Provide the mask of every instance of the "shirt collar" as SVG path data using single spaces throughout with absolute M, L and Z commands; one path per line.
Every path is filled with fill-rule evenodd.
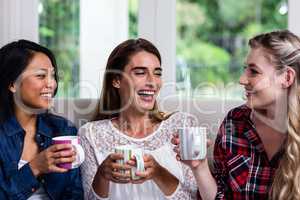
M 245 136 L 248 140 L 254 147 L 254 148 L 260 152 L 264 152 L 264 147 L 259 137 L 254 124 L 252 120 L 251 121 L 252 109 L 245 105 L 244 105 L 240 108 L 242 109 L 241 116 L 239 116 L 240 120 L 246 121 L 247 123 L 246 127 L 246 131 L 244 133 Z
M 8 136 L 12 136 L 17 134 L 20 133 L 24 133 L 24 130 L 23 129 L 17 120 L 15 116 L 11 117 L 6 121 L 3 124 L 4 131 Z
M 22 128 L 20 124 L 17 120 L 15 116 L 11 117 L 6 121 L 3 124 L 3 125 L 5 133 L 9 136 L 11 136 L 15 135 L 19 133 L 24 133 L 24 129 Z M 52 130 L 45 121 L 43 114 L 41 114 L 37 116 L 37 133 L 38 133 L 47 137 L 52 137 Z
M 38 133 L 47 137 L 50 137 L 51 139 L 52 135 L 52 130 L 45 121 L 45 116 L 43 114 L 39 114 L 41 115 L 38 115 L 37 122 L 37 133 Z

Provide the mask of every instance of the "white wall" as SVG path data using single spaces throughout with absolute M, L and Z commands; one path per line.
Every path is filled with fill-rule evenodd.
M 300 11 L 299 13 L 300 7 L 300 1 L 298 0 L 288 0 L 288 29 L 299 36 L 300 36 L 300 21 L 299 23 L 300 15 Z
M 38 0 L 0 0 L 0 47 L 14 40 L 22 39 L 26 39 L 38 42 Z
M 128 4 L 127 0 L 81 0 L 80 3 L 80 97 L 85 98 L 96 98 L 100 96 L 99 92 L 100 92 L 105 65 L 109 54 L 116 45 L 122 41 L 126 40 L 128 37 Z
M 169 96 L 175 94 L 176 74 L 176 0 L 139 0 L 138 28 L 138 32 L 139 36 L 149 40 L 155 44 L 159 50 L 161 54 L 162 58 L 163 78 L 164 83 L 164 87 L 161 92 L 161 97 Z
M 80 0 L 80 21 L 81 25 L 80 30 L 80 65 L 81 97 L 89 98 L 92 97 L 98 97 L 101 86 L 103 71 L 109 54 L 113 48 L 120 42 L 128 39 L 128 0 Z M 162 96 L 175 94 L 176 51 L 176 0 L 139 0 L 139 13 L 138 26 L 139 36 L 150 40 L 157 46 L 162 55 L 162 64 L 164 76 L 163 76 L 165 87 L 162 91 Z M 11 41 L 23 38 L 38 41 L 38 4 L 39 0 L 0 0 L 0 46 L 1 46 Z M 300 36 L 300 24 L 298 19 L 300 19 L 300 0 L 289 0 L 288 25 L 289 29 Z

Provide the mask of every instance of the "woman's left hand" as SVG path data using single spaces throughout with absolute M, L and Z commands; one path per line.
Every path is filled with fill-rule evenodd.
M 144 162 L 145 171 L 142 172 L 137 170 L 136 175 L 140 177 L 138 180 L 132 180 L 132 183 L 137 184 L 143 183 L 144 182 L 148 180 L 154 179 L 159 176 L 159 174 L 162 168 L 154 158 L 152 155 L 148 154 L 147 154 L 143 156 Z M 132 166 L 136 166 L 136 162 L 135 158 L 128 161 L 128 164 Z

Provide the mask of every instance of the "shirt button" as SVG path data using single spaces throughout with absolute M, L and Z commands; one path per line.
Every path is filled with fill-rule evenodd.
M 41 183 L 43 183 L 44 185 L 45 181 L 44 179 L 43 179 L 41 179 Z
M 43 142 L 39 145 L 44 146 L 44 143 Z

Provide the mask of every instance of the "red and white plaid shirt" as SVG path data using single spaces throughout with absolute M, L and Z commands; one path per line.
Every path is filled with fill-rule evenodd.
M 274 177 L 275 171 L 279 164 L 280 159 L 284 151 L 281 149 L 270 161 L 268 158 L 260 138 L 259 137 L 254 125 L 250 118 L 251 113 L 251 109 L 244 105 L 235 108 L 228 113 L 221 126 L 215 142 L 214 153 L 214 174 L 218 187 L 216 199 L 229 200 L 264 200 L 268 199 L 268 194 Z

